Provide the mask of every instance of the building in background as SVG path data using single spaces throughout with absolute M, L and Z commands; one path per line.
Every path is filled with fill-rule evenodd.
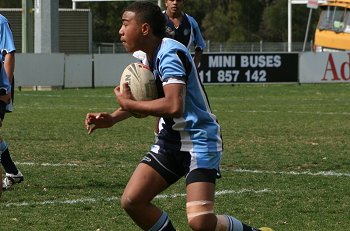
M 79 9 L 75 10 L 69 9 L 59 9 L 59 53 L 76 54 L 88 54 L 92 53 L 93 46 L 92 37 L 92 15 L 90 9 Z M 22 9 L 6 9 L 2 8 L 4 9 L 0 9 L 0 13 L 7 17 L 11 24 L 14 36 L 15 44 L 22 44 Z M 17 50 L 18 54 L 22 52 L 21 46 L 18 46 Z

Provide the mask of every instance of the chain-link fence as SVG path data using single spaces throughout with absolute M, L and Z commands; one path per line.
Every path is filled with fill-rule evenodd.
M 204 52 L 288 52 L 288 42 L 267 42 L 243 43 L 222 43 L 207 41 L 207 47 Z M 126 51 L 121 43 L 94 43 L 93 53 L 103 54 L 106 53 L 125 53 Z M 291 52 L 302 52 L 304 48 L 303 42 L 295 42 L 291 44 Z M 305 46 L 305 51 L 312 51 L 312 43 L 306 43 Z

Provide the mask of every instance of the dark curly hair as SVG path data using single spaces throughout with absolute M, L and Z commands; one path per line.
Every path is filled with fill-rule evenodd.
M 147 23 L 149 24 L 154 35 L 161 38 L 165 37 L 166 29 L 166 20 L 159 6 L 151 2 L 146 2 L 136 1 L 129 5 L 123 10 L 122 14 L 127 11 L 134 12 L 136 16 L 135 15 L 136 19 L 139 23 Z

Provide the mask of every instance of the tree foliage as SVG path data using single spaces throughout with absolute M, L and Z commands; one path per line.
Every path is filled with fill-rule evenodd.
M 287 29 L 288 17 L 287 19 L 288 13 L 288 8 L 287 1 L 289 0 L 280 0 L 266 7 L 263 13 L 261 26 L 260 31 L 262 38 L 266 38 L 269 41 L 275 42 L 278 41 L 286 41 L 287 39 L 288 33 Z
M 288 0 L 194 0 L 185 0 L 185 12 L 194 17 L 200 25 L 205 39 L 217 42 L 253 42 L 257 41 L 286 42 L 288 38 Z M 120 14 L 122 10 L 129 2 L 107 2 L 101 2 L 77 3 L 77 8 L 90 8 L 93 18 L 93 38 L 94 42 L 118 42 L 119 38 L 118 31 L 121 25 L 120 18 Z M 309 9 L 304 5 L 293 5 L 293 25 L 293 41 L 303 41 L 307 25 Z M 23 1 L 5 0 L 0 0 L 0 8 L 20 8 Z M 59 0 L 59 8 L 72 8 L 72 0 Z M 317 22 L 318 17 L 318 13 L 316 10 L 313 14 L 310 32 L 313 32 Z M 159 2 L 154 0 L 155 3 Z

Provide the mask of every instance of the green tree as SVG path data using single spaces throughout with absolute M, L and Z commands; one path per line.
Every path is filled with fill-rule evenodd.
M 244 0 L 227 0 L 219 3 L 216 2 L 216 0 L 214 5 L 212 1 L 213 10 L 207 10 L 209 12 L 203 20 L 203 24 L 204 33 L 207 39 L 218 42 L 241 42 L 256 41 L 260 40 L 259 31 L 259 26 L 261 21 L 261 17 L 263 9 L 262 6 L 261 1 L 257 0 L 252 0 L 248 2 Z
M 228 5 L 224 4 L 226 3 L 217 4 L 215 8 L 206 15 L 202 22 L 202 25 L 204 29 L 204 33 L 206 38 L 212 41 L 219 42 L 223 42 L 232 41 L 230 42 L 244 41 L 244 35 L 242 31 L 242 27 L 239 23 L 240 14 L 241 10 L 241 6 L 239 2 L 235 1 L 227 1 Z
M 212 9 L 210 6 L 210 0 L 200 0 L 202 1 L 194 0 L 185 0 L 185 4 L 184 11 L 185 12 L 190 15 L 194 17 L 200 26 L 201 27 L 202 26 L 202 22 L 207 13 L 211 11 Z
M 263 39 L 268 41 L 275 42 L 287 41 L 288 33 L 288 9 L 287 0 L 280 0 L 276 1 L 270 5 L 268 4 L 265 8 L 262 19 L 262 23 L 260 29 L 260 33 Z
M 244 37 L 246 42 L 250 42 L 259 41 L 261 40 L 261 36 L 259 34 L 259 30 L 262 19 L 262 17 L 264 6 L 263 2 L 260 0 L 252 0 L 248 1 L 244 0 L 239 0 L 239 1 L 241 5 L 241 12 L 239 20 L 239 24 L 242 25 L 243 29 Z
M 260 34 L 263 40 L 273 42 L 286 42 L 288 39 L 288 0 L 277 0 L 273 1 L 269 1 L 269 4 L 266 4 L 263 15 L 262 19 L 263 21 L 260 27 Z M 292 5 L 292 26 L 293 30 L 292 33 L 293 41 L 304 41 L 305 33 L 306 32 L 309 10 L 306 6 L 307 5 L 300 4 L 296 5 Z M 314 11 L 310 29 L 311 39 L 313 36 L 319 15 L 319 11 Z
M 212 41 L 221 42 L 225 42 L 229 36 L 230 32 L 228 28 L 229 28 L 229 24 L 230 22 L 229 18 L 225 16 L 224 18 L 222 15 L 223 8 L 220 5 L 219 7 L 208 13 L 204 19 L 202 23 L 202 25 L 204 29 L 204 34 L 206 38 L 207 39 Z
M 252 42 L 261 40 L 273 42 L 283 42 L 287 41 L 288 31 L 288 0 L 200 0 L 185 0 L 185 12 L 194 17 L 200 26 L 206 40 L 210 40 L 216 42 Z M 77 8 L 91 9 L 93 20 L 93 40 L 95 43 L 104 42 L 119 42 L 119 36 L 118 31 L 121 25 L 120 16 L 122 9 L 131 2 L 86 2 L 82 3 L 77 3 Z M 293 41 L 303 41 L 305 36 L 309 10 L 305 5 L 293 5 L 293 18 L 292 22 L 293 30 Z M 18 0 L 0 0 L 0 8 L 21 8 L 22 1 Z M 318 11 L 314 11 L 312 15 L 312 19 L 309 38 L 312 38 L 318 19 Z M 72 0 L 59 0 L 59 8 L 72 8 Z M 157 4 L 157 0 L 152 0 Z

